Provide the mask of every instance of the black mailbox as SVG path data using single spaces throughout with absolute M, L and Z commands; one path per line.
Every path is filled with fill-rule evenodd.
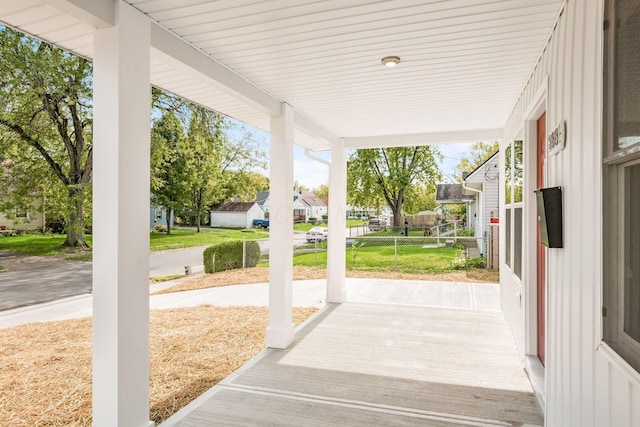
M 563 228 L 562 195 L 562 191 L 561 187 L 552 187 L 535 190 L 537 205 L 537 210 L 539 225 L 541 242 L 546 246 L 550 248 L 563 248 Z

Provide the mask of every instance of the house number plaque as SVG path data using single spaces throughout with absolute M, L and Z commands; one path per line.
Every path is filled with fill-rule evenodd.
M 547 147 L 549 155 L 553 155 L 564 149 L 565 145 L 566 137 L 566 123 L 567 122 L 563 121 L 549 134 L 548 139 L 548 145 Z

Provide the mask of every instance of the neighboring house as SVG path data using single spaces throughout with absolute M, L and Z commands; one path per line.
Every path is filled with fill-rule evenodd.
M 390 220 L 393 216 L 392 209 L 388 206 L 383 206 L 379 209 L 358 207 L 359 206 L 346 205 L 346 216 L 348 219 L 352 219 L 356 218 L 359 219 L 363 217 L 376 217 L 378 216 Z
M 328 208 L 325 202 L 316 196 L 313 192 L 307 191 L 302 191 L 299 196 L 297 200 L 301 201 L 302 204 L 306 206 L 307 218 L 314 217 L 320 219 L 324 215 L 328 215 Z
M 4 213 L 0 212 L 0 228 L 11 230 L 41 230 L 45 228 L 46 224 L 46 218 L 44 213 L 40 212 L 41 202 L 35 201 L 32 208 L 29 212 L 17 210 L 10 213 Z
M 260 191 L 256 196 L 255 202 L 261 207 L 267 216 L 268 216 L 269 208 L 269 191 Z
M 480 240 L 488 237 L 490 231 L 491 217 L 499 217 L 499 153 L 497 152 L 471 172 L 463 174 L 462 190 L 465 195 L 474 197 L 474 202 L 470 203 L 467 212 L 467 219 L 469 222 L 469 226 L 473 226 L 476 235 Z
M 458 204 L 467 204 L 467 213 L 470 209 L 469 204 L 475 203 L 476 199 L 474 196 L 465 193 L 462 184 L 446 184 L 437 184 L 436 202 L 441 205 Z
M 293 214 L 294 222 L 306 222 L 311 217 L 320 218 L 329 211 L 326 204 L 312 192 L 303 191 L 303 192 L 294 191 L 293 196 L 294 200 L 293 205 Z M 265 213 L 266 217 L 268 217 L 270 201 L 269 200 L 269 191 L 262 191 L 257 194 L 255 201 L 263 210 Z
M 258 203 L 254 202 L 225 202 L 213 208 L 210 212 L 210 225 L 214 227 L 236 227 L 247 228 L 251 227 L 254 219 L 264 219 L 265 213 Z
M 165 207 L 151 203 L 150 208 L 150 215 L 149 219 L 150 223 L 150 229 L 160 225 L 168 226 L 167 219 L 167 215 L 168 211 Z M 172 218 L 171 224 L 173 224 L 174 213 L 171 213 L 171 220 Z

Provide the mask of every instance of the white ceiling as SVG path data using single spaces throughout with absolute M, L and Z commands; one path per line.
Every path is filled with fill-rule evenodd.
M 558 0 L 229 0 L 125 0 L 157 23 L 278 100 L 289 103 L 301 115 L 340 137 L 361 137 L 386 135 L 451 133 L 480 129 L 502 128 L 546 42 L 563 2 Z M 92 34 L 94 26 L 62 12 L 63 0 L 0 0 L 0 21 L 88 57 L 92 57 Z M 197 74 L 188 73 L 152 50 L 152 83 L 268 131 L 269 119 L 267 114 L 201 79 Z M 380 59 L 389 55 L 401 56 L 401 62 L 395 69 L 381 66 Z

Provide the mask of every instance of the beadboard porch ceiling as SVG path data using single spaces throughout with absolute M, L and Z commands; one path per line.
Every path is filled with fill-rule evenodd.
M 468 131 L 502 129 L 545 44 L 563 4 L 563 0 L 231 0 L 125 0 L 155 22 L 155 33 L 173 36 L 265 97 L 290 104 L 301 118 L 333 135 L 357 141 L 363 137 L 405 135 L 443 135 L 468 135 Z M 0 21 L 86 57 L 92 58 L 92 35 L 94 28 L 108 25 L 114 2 L 110 0 L 0 0 Z M 265 109 L 206 77 L 168 57 L 161 40 L 154 44 L 152 35 L 152 84 L 241 120 L 260 129 L 269 131 L 269 114 Z M 389 55 L 400 56 L 401 63 L 393 68 L 383 67 L 380 59 Z M 302 138 L 302 144 L 312 149 L 325 148 L 329 145 Z

